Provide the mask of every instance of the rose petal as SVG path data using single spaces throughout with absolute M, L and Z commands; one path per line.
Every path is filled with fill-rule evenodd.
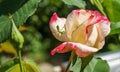
M 98 49 L 92 47 L 82 44 L 79 43 L 69 42 L 69 44 L 73 45 L 71 46 L 74 50 L 76 54 L 80 57 L 85 57 L 93 53 L 98 51 Z M 75 47 L 72 47 L 73 46 Z
M 69 43 L 65 42 L 61 44 L 55 48 L 51 51 L 51 55 L 54 55 L 56 53 L 64 53 L 68 52 L 72 50 L 68 44 Z
M 92 16 L 94 16 L 93 20 L 91 20 L 91 22 L 86 28 L 86 32 L 89 33 L 88 31 L 89 31 L 90 27 L 94 26 L 95 24 L 97 27 L 98 36 L 95 44 L 94 47 L 100 49 L 102 48 L 105 42 L 104 39 L 104 37 L 108 35 L 110 31 L 110 22 L 106 16 L 104 16 L 97 11 L 90 11 L 90 10 L 87 12 L 91 13 Z M 91 34 L 87 34 L 89 35 Z
M 54 24 L 54 23 L 58 18 L 56 11 L 51 18 L 50 20 L 50 24 Z
M 89 37 L 87 41 L 88 44 L 86 45 L 90 46 L 94 46 L 96 42 L 98 36 L 98 32 L 96 26 L 97 25 L 93 25 L 92 30 Z
M 85 24 L 81 24 L 83 25 L 80 25 L 77 29 L 73 31 L 72 36 L 72 41 L 74 42 L 78 42 L 84 44 L 85 44 L 86 40 L 86 26 L 88 25 Z
M 57 39 L 61 41 L 68 41 L 68 39 L 66 35 L 64 25 L 66 21 L 66 19 L 64 18 L 59 18 L 55 12 L 51 18 L 50 23 L 50 29 L 52 33 L 55 37 Z
M 56 47 L 56 48 L 51 51 L 51 55 L 54 55 L 56 53 L 65 53 L 71 51 L 75 51 L 76 54 L 80 57 L 85 57 L 93 53 L 98 51 L 98 49 L 91 47 L 89 47 L 89 46 L 78 43 L 72 42 L 65 42 L 60 45 Z
M 106 37 L 110 32 L 110 22 L 105 21 L 103 20 L 99 25 L 101 29 L 103 36 Z
M 99 24 L 96 25 L 97 28 L 98 36 L 95 44 L 94 47 L 99 49 L 103 48 L 105 41 L 102 31 L 100 28 Z
M 77 29 L 82 23 L 88 19 L 90 15 L 84 10 L 73 10 L 68 16 L 65 24 L 66 34 L 67 32 L 67 36 L 70 40 L 72 37 L 72 35 L 73 31 Z M 71 41 L 72 41 L 72 40 L 71 39 Z
M 104 36 L 104 37 L 108 35 L 110 31 L 110 23 L 109 19 L 105 16 L 103 16 L 100 12 L 96 11 L 88 10 L 86 11 L 89 12 L 93 17 L 94 15 L 94 18 L 89 25 L 88 25 L 86 30 L 91 26 L 95 24 L 99 24 L 100 28 L 101 26 L 102 33 Z

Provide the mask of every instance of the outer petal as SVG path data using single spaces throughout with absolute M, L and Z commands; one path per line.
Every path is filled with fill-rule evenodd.
M 88 12 L 93 16 L 94 16 L 93 20 L 91 22 L 87 27 L 87 29 L 91 26 L 95 24 L 98 24 L 100 26 L 102 33 L 104 37 L 108 35 L 110 31 L 110 23 L 109 19 L 105 16 L 104 16 L 100 13 L 97 11 L 87 10 L 87 12 Z
M 72 49 L 69 45 L 68 42 L 65 42 L 61 44 L 55 48 L 51 51 L 51 55 L 54 55 L 56 53 L 65 53 L 71 51 L 72 51 Z
M 50 29 L 52 33 L 55 37 L 57 39 L 61 41 L 68 41 L 68 39 L 66 35 L 64 25 L 66 21 L 66 19 L 64 18 L 59 18 L 55 12 L 51 18 L 50 23 Z
M 53 55 L 56 53 L 63 53 L 71 51 L 75 51 L 76 54 L 80 57 L 85 57 L 93 53 L 98 51 L 98 49 L 84 45 L 79 43 L 69 42 L 65 42 L 63 43 L 55 48 L 55 49 L 52 50 L 51 53 Z
M 74 10 L 68 15 L 65 25 L 65 27 L 68 38 L 70 39 L 72 38 L 72 34 L 74 30 L 75 30 L 84 22 L 89 18 L 90 14 L 88 13 L 84 10 Z M 71 40 L 71 41 L 72 41 L 73 40 Z
M 98 22 L 97 26 L 98 36 L 97 40 L 94 46 L 95 47 L 100 49 L 103 48 L 103 47 L 105 43 L 105 39 L 104 38 L 109 34 L 110 30 L 110 23 L 108 19 L 106 18 L 108 17 L 102 16 L 102 18 L 100 22 Z
M 90 24 L 86 27 L 86 30 L 88 34 L 89 35 L 90 35 L 89 30 L 91 26 L 92 28 L 95 24 L 97 26 L 97 30 L 96 30 L 98 34 L 97 40 L 96 41 L 94 47 L 100 49 L 102 48 L 105 42 L 104 37 L 105 39 L 105 35 L 106 36 L 109 34 L 110 30 L 110 21 L 106 18 L 108 17 L 104 16 L 97 11 L 93 11 L 89 10 L 87 11 L 92 14 L 90 15 L 95 17 L 91 20 Z M 88 37 L 89 37 L 90 36 L 88 36 Z
M 76 54 L 80 57 L 85 57 L 93 53 L 98 51 L 98 49 L 88 46 L 83 44 L 71 42 L 68 43 L 71 44 L 72 49 L 73 48 Z M 73 46 L 74 47 L 72 47 L 72 46 Z
M 87 41 L 87 45 L 90 46 L 94 46 L 96 42 L 98 37 L 98 33 L 96 25 L 94 25 L 91 32 L 89 37 Z
M 105 41 L 105 39 L 103 38 L 105 38 L 103 34 L 101 29 L 100 28 L 98 23 L 96 26 L 97 28 L 98 36 L 95 44 L 94 47 L 99 49 L 103 48 Z
M 103 17 L 103 19 L 99 25 L 101 29 L 102 33 L 104 37 L 108 35 L 110 32 L 110 24 L 109 20 L 105 17 Z
M 109 34 L 110 30 L 110 22 L 106 21 L 107 20 L 102 20 L 99 24 L 95 25 L 97 26 L 98 36 L 95 44 L 94 47 L 99 49 L 103 48 L 103 47 L 105 43 L 105 37 Z
M 80 42 L 78 43 L 86 44 L 86 42 L 88 38 L 89 34 L 91 34 L 93 27 L 94 26 L 87 28 L 89 29 L 86 29 L 87 27 L 91 22 L 91 21 L 94 17 L 95 16 L 90 16 L 89 19 L 88 19 L 76 28 L 72 33 L 72 41 L 75 42 Z M 88 30 L 89 30 L 89 31 L 88 32 Z

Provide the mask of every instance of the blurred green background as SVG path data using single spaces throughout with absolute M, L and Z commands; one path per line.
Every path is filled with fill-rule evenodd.
M 69 53 L 61 54 L 57 54 L 53 56 L 50 55 L 50 51 L 54 48 L 61 43 L 61 42 L 55 39 L 50 31 L 49 26 L 49 22 L 50 18 L 54 12 L 57 12 L 60 18 L 61 17 L 65 17 L 74 9 L 78 9 L 77 7 L 73 6 L 67 5 L 60 0 L 41 0 L 41 2 L 40 2 L 36 12 L 30 17 L 29 18 L 24 25 L 27 29 L 27 30 L 22 31 L 22 33 L 25 39 L 24 48 L 23 46 L 22 53 L 23 57 L 26 58 L 31 59 L 37 62 L 38 63 L 47 61 L 50 62 L 55 63 L 53 64 L 58 64 L 64 61 L 68 60 L 69 56 Z M 120 44 L 120 37 L 119 33 L 115 34 L 112 34 L 106 37 L 106 43 L 103 49 L 98 52 L 99 53 L 109 51 L 115 51 L 120 50 L 119 47 L 120 47 L 119 42 Z M 92 6 L 90 3 L 86 4 L 90 6 L 87 6 L 88 9 L 96 9 L 96 7 Z M 12 52 L 11 55 L 7 55 L 10 56 L 14 55 L 13 54 Z M 5 52 L 1 55 L 4 56 Z M 57 63 L 56 62 L 57 59 Z

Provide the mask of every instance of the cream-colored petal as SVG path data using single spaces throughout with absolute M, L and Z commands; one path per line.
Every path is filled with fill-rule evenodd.
M 65 24 L 65 28 L 68 38 L 71 39 L 72 37 L 72 35 L 73 31 L 77 29 L 82 23 L 88 19 L 90 15 L 84 10 L 73 10 L 68 16 Z
M 72 33 L 72 41 L 74 42 L 83 43 L 81 44 L 86 44 L 87 38 L 90 32 L 91 35 L 91 30 L 90 30 L 91 28 L 92 27 L 87 28 L 87 27 L 91 22 L 92 18 L 90 19 L 91 18 L 88 19 L 76 28 Z M 85 31 L 88 30 L 89 30 L 89 31 Z M 87 34 L 87 32 L 88 32 L 88 33 Z
M 101 21 L 101 23 L 99 25 L 101 29 L 103 36 L 106 37 L 110 32 L 110 25 L 111 24 L 107 23 L 107 21 Z
M 93 28 L 89 37 L 87 41 L 87 44 L 90 46 L 94 46 L 96 42 L 98 35 L 97 29 L 95 24 L 94 26 L 93 24 Z
M 51 18 L 50 25 L 50 29 L 55 38 L 61 41 L 68 41 L 67 35 L 66 34 L 64 25 L 66 21 L 66 19 L 64 18 L 59 18 L 55 12 Z
M 70 42 L 69 43 L 75 52 L 79 57 L 85 57 L 93 53 L 98 51 L 100 49 L 97 49 L 93 47 L 88 46 L 80 43 Z
M 103 48 L 103 47 L 105 43 L 105 39 L 103 38 L 105 38 L 102 33 L 101 29 L 100 28 L 98 23 L 96 26 L 97 28 L 98 36 L 95 44 L 94 47 L 99 49 Z
M 83 25 L 80 25 L 77 29 L 73 31 L 72 36 L 72 40 L 73 42 L 77 42 L 80 43 L 85 44 L 86 40 L 86 24 L 81 24 Z
M 51 51 L 51 55 L 53 55 L 57 53 L 65 53 L 71 51 L 75 51 L 76 54 L 80 57 L 85 57 L 93 53 L 98 51 L 98 49 L 91 47 L 88 46 L 83 44 L 72 42 L 65 42 L 61 44 L 55 48 Z

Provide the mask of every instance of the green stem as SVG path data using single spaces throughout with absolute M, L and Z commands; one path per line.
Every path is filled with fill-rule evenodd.
M 21 50 L 18 50 L 18 54 L 19 60 L 20 72 L 23 72 L 23 68 L 22 61 Z
M 15 23 L 14 22 L 14 21 L 11 14 L 9 14 L 9 19 L 11 20 L 12 26 L 11 38 L 13 42 L 17 52 L 19 59 L 20 72 L 23 72 L 22 57 L 21 54 L 21 50 L 23 46 L 24 40 L 23 36 L 22 35 L 17 28 Z
M 67 67 L 65 71 L 63 72 L 68 72 L 70 66 L 72 61 L 73 61 L 74 56 L 75 56 L 74 52 L 71 52 L 71 55 L 69 59 Z

